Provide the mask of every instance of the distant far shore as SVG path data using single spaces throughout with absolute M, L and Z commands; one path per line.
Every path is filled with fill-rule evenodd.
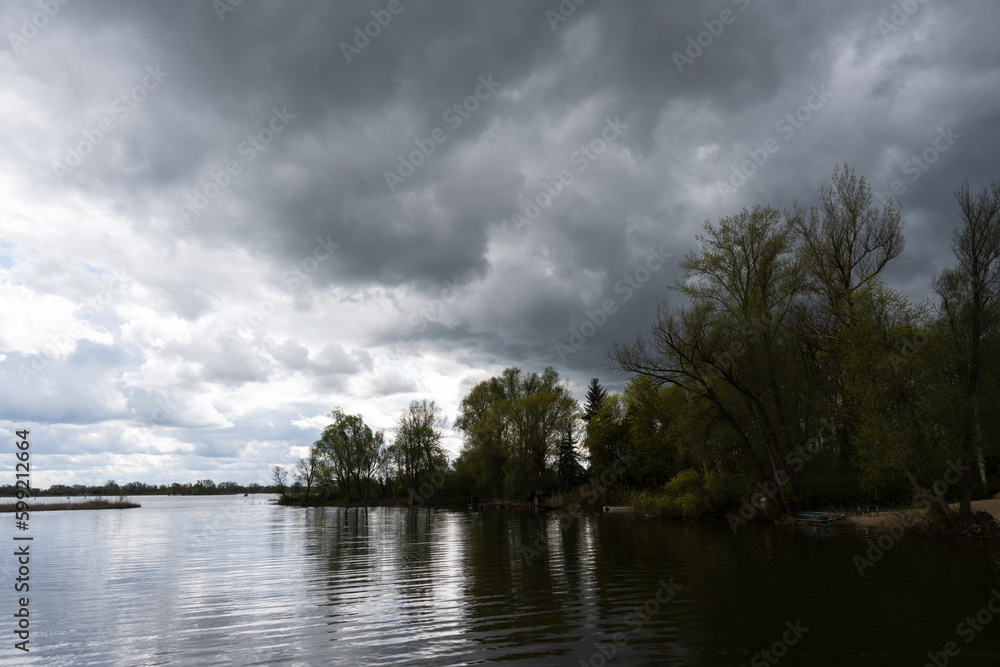
M 28 511 L 33 512 L 45 511 L 119 509 L 140 508 L 140 504 L 121 499 L 110 500 L 102 499 L 95 499 L 75 502 L 43 503 L 33 503 L 29 505 Z M 17 503 L 0 503 L 0 512 L 14 512 L 17 508 Z

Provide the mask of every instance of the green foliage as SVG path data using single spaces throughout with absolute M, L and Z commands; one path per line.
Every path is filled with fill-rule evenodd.
M 572 425 L 567 425 L 562 438 L 559 443 L 557 458 L 557 485 L 560 490 L 570 489 L 581 484 L 585 477 L 585 472 L 579 461 L 579 457 L 576 446 L 576 439 Z
M 589 455 L 591 479 L 596 479 L 619 460 L 627 459 L 631 462 L 619 480 L 620 485 L 633 488 L 651 488 L 660 486 L 692 462 L 689 453 L 692 443 L 685 414 L 692 409 L 678 387 L 659 386 L 648 377 L 636 376 L 630 380 L 621 394 L 615 393 L 605 399 L 595 415 L 587 424 L 587 434 L 584 445 Z
M 694 470 L 688 470 L 680 473 L 664 486 L 665 497 L 672 499 L 678 513 L 683 516 L 692 517 L 700 516 L 707 511 L 709 504 L 706 497 L 707 493 L 703 476 Z
M 602 402 L 607 398 L 607 392 L 601 385 L 598 378 L 592 378 L 587 391 L 586 402 L 582 418 L 588 422 L 596 415 Z
M 441 443 L 442 437 L 441 429 L 446 425 L 440 414 L 441 410 L 434 401 L 425 401 L 412 401 L 408 409 L 399 418 L 395 442 L 389 449 L 388 453 L 397 474 L 404 483 L 408 493 L 410 505 L 414 502 L 419 486 L 435 471 L 447 469 L 447 459 Z
M 617 368 L 637 374 L 622 394 L 606 398 L 589 422 L 585 444 L 595 473 L 625 453 L 633 457 L 626 483 L 657 492 L 635 494 L 640 505 L 667 516 L 698 516 L 734 499 L 723 476 L 743 476 L 745 490 L 772 484 L 785 511 L 808 505 L 844 505 L 871 499 L 902 501 L 935 490 L 948 465 L 963 462 L 972 469 L 935 501 L 941 518 L 950 521 L 946 500 L 960 492 L 964 510 L 973 493 L 985 496 L 990 485 L 981 481 L 1000 470 L 1000 421 L 983 418 L 1000 397 L 1000 183 L 976 195 L 965 185 L 956 193 L 963 221 L 953 240 L 958 264 L 935 281 L 937 312 L 913 304 L 883 281 L 884 269 L 903 251 L 902 218 L 897 205 L 874 206 L 870 185 L 847 166 L 835 168 L 830 186 L 822 188 L 816 206 L 783 212 L 759 205 L 704 225 L 699 252 L 687 255 L 680 265 L 683 272 L 674 289 L 687 298 L 687 305 L 661 308 L 651 335 L 616 344 L 610 352 Z M 709 492 L 709 475 L 719 474 L 722 488 Z
M 350 503 L 352 486 L 363 503 L 368 502 L 372 480 L 385 463 L 387 455 L 383 432 L 373 432 L 361 415 L 346 415 L 342 409 L 338 408 L 329 413 L 332 422 L 324 430 L 320 438 L 314 445 L 315 452 L 303 467 L 310 469 L 327 494 L 331 494 L 336 489 Z M 300 483 L 307 478 L 306 471 L 300 468 Z
M 456 467 L 472 477 L 476 493 L 489 498 L 528 498 L 538 490 L 552 489 L 557 483 L 559 447 L 567 430 L 572 428 L 579 409 L 578 404 L 553 368 L 549 367 L 541 373 L 526 374 L 516 368 L 507 368 L 500 377 L 495 377 L 476 385 L 462 401 L 456 427 L 465 434 L 465 441 Z
M 688 469 L 677 474 L 657 492 L 641 492 L 633 496 L 635 508 L 639 511 L 664 517 L 681 518 L 701 518 L 714 512 L 736 500 L 733 495 L 725 495 L 737 479 L 733 476 L 714 473 L 703 474 L 693 469 Z
M 630 449 L 630 428 L 625 401 L 621 394 L 613 393 L 602 402 L 597 412 L 588 423 L 585 444 L 590 462 L 589 473 L 592 478 L 597 478 L 617 461 L 626 457 Z

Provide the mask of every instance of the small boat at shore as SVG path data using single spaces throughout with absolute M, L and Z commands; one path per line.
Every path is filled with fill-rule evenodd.
M 605 506 L 602 508 L 604 512 L 631 512 L 635 509 L 631 506 Z

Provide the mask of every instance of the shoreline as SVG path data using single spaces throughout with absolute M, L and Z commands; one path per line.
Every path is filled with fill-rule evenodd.
M 836 525 L 868 529 L 884 530 L 896 527 L 913 526 L 923 522 L 927 515 L 925 508 L 911 508 L 907 509 L 893 509 L 881 511 L 877 514 L 852 515 L 836 521 Z M 973 514 L 982 511 L 987 513 L 1000 523 L 1000 498 L 972 501 L 972 507 Z M 959 508 L 959 503 L 951 503 L 950 507 L 957 512 Z

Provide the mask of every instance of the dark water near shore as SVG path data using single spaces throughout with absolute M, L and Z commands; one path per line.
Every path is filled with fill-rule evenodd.
M 773 644 L 778 665 L 922 665 L 953 640 L 961 651 L 948 665 L 1000 665 L 1000 613 L 980 630 L 960 633 L 956 626 L 986 607 L 993 589 L 1000 587 L 998 553 L 943 541 L 905 537 L 860 577 L 853 558 L 868 551 L 867 536 L 798 526 L 744 526 L 735 537 L 726 525 L 659 522 L 616 513 L 559 522 L 556 514 L 381 509 L 293 509 L 246 502 L 242 497 L 139 497 L 142 509 L 38 513 L 31 516 L 31 653 L 13 650 L 13 548 L 5 549 L 1 664 L 52 665 L 440 665 L 495 662 L 516 665 L 606 664 L 625 665 L 744 665 Z M 773 664 L 759 655 L 754 664 Z

